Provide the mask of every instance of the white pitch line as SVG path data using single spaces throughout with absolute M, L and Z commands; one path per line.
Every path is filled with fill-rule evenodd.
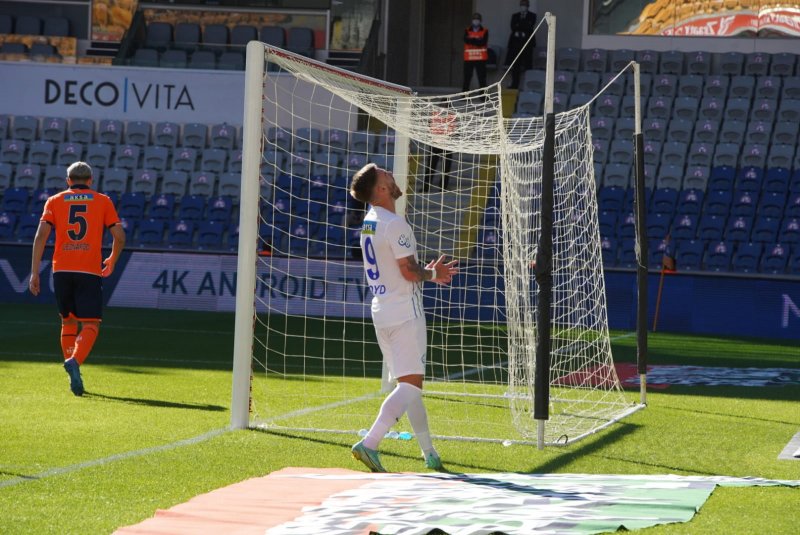
M 104 355 L 100 354 L 96 355 L 92 354 L 91 360 L 98 364 L 97 359 L 105 360 L 136 361 L 146 361 L 162 363 L 185 364 L 217 364 L 224 363 L 224 360 L 173 359 L 169 359 L 158 357 L 130 356 L 131 355 Z M 30 356 L 50 358 L 61 357 L 55 353 L 31 352 L 26 352 L 24 356 Z M 0 355 L 5 356 L 20 356 L 17 352 L 0 351 Z
M 105 465 L 116 461 L 129 459 L 135 457 L 175 449 L 184 446 L 197 444 L 215 437 L 229 431 L 228 427 L 210 431 L 201 435 L 167 444 L 148 448 L 121 453 L 98 459 L 83 462 L 63 467 L 53 468 L 35 475 L 29 476 L 17 477 L 4 481 L 0 482 L 0 488 L 9 487 L 22 483 L 40 480 L 46 478 L 73 472 L 86 468 Z

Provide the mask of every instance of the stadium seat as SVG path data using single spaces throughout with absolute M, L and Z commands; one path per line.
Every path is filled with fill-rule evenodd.
M 227 233 L 227 237 L 225 239 L 225 245 L 229 251 L 236 251 L 238 248 L 239 226 L 238 224 L 232 224 Z
M 164 234 L 165 230 L 165 221 L 158 219 L 144 219 L 139 225 L 139 236 L 138 240 L 140 248 L 150 246 L 159 247 L 163 245 Z
M 222 249 L 222 239 L 226 226 L 225 222 L 211 221 L 204 221 L 198 226 L 197 237 L 197 244 L 199 249 L 206 250 Z
M 281 127 L 269 127 L 267 131 L 267 140 L 268 144 L 276 148 L 281 152 L 288 152 L 291 150 L 292 138 L 291 132 Z
M 719 141 L 722 143 L 734 143 L 740 145 L 744 143 L 746 127 L 747 125 L 746 121 L 728 120 L 724 120 L 721 126 L 719 134 Z
M 233 149 L 229 151 L 227 162 L 226 172 L 235 173 L 241 173 L 242 165 L 242 161 L 243 151 L 240 149 Z
M 107 194 L 112 193 L 122 194 L 127 191 L 128 175 L 128 170 L 124 169 L 109 168 L 104 170 L 102 173 L 102 180 L 100 183 L 100 191 Z
M 4 42 L 0 47 L 0 54 L 15 56 L 20 56 L 14 59 L 28 59 L 28 46 L 22 43 L 10 42 Z
M 201 171 L 197 172 L 192 172 L 190 176 L 189 189 L 189 195 L 194 196 L 200 196 L 209 197 L 213 195 L 217 180 L 217 173 L 206 171 Z
M 798 139 L 800 128 L 800 122 L 794 121 L 781 121 L 776 123 L 772 134 L 773 143 L 784 145 L 791 145 Z
M 679 240 L 676 245 L 676 261 L 677 269 L 681 271 L 695 271 L 700 270 L 705 250 L 704 242 L 698 240 L 690 239 L 688 240 Z
M 113 167 L 127 169 L 131 170 L 139 167 L 140 154 L 141 150 L 138 145 L 125 144 L 117 147 L 113 163 Z
M 228 197 L 218 196 L 220 197 L 213 197 L 208 200 L 206 218 L 211 221 L 226 223 L 231 220 L 232 208 L 232 200 Z
M 150 122 L 138 121 L 133 122 L 128 122 L 125 130 L 124 141 L 127 144 L 142 146 L 150 145 L 151 126 Z
M 644 123 L 642 127 L 642 131 L 645 140 L 650 140 L 659 143 L 663 143 L 666 138 L 667 129 L 669 121 L 661 118 L 649 118 L 644 120 Z
M 610 187 L 602 187 L 598 194 L 599 211 L 618 212 L 623 208 L 626 194 L 626 188 Z
M 0 193 L 7 188 L 10 187 L 13 176 L 13 168 L 11 164 L 0 162 Z
M 781 83 L 781 78 L 776 76 L 759 76 L 756 78 L 755 97 L 758 98 L 765 98 L 776 99 L 780 95 Z
M 678 214 L 687 214 L 696 215 L 701 214 L 705 195 L 703 190 L 686 188 L 680 191 L 677 203 L 676 208 Z
M 39 17 L 27 15 L 21 15 L 16 17 L 15 29 L 14 33 L 21 35 L 41 35 L 42 27 L 42 21 Z
M 688 144 L 691 140 L 694 123 L 693 121 L 687 119 L 673 118 L 669 123 L 667 130 L 667 141 Z M 685 158 L 686 146 L 684 146 L 683 154 L 683 158 Z
M 135 193 L 139 193 L 151 196 L 155 193 L 158 180 L 158 175 L 156 171 L 151 169 L 136 169 L 132 174 L 131 191 Z
M 693 166 L 710 166 L 712 163 L 712 157 L 714 153 L 714 145 L 707 143 L 698 142 L 700 143 L 692 143 L 689 148 L 688 165 Z
M 117 208 L 119 216 L 122 218 L 133 220 L 141 220 L 144 216 L 145 206 L 147 197 L 144 193 L 138 192 L 132 192 L 130 193 L 125 193 L 121 195 Z
M 759 268 L 760 273 L 777 274 L 783 274 L 786 270 L 789 257 L 789 249 L 786 245 L 777 243 L 766 244 Z
M 710 173 L 710 167 L 706 165 L 695 165 L 687 168 L 685 177 L 683 183 L 683 188 L 704 191 L 707 189 Z
M 40 219 L 40 214 L 25 214 L 20 216 L 18 220 L 17 237 L 18 242 L 28 243 L 33 241 L 34 238 L 37 231 Z M 51 232 L 51 237 L 54 236 Z
M 722 119 L 730 120 L 746 121 L 751 110 L 752 104 L 751 100 L 748 98 L 730 98 L 727 102 Z
M 196 169 L 197 153 L 196 149 L 183 147 L 175 149 L 172 156 L 171 169 L 177 171 L 192 172 Z
M 793 75 L 795 70 L 796 55 L 791 53 L 778 53 L 776 54 L 772 54 L 769 72 L 770 75 L 789 77 Z
M 313 58 L 315 49 L 314 38 L 314 33 L 311 28 L 297 27 L 290 27 L 288 30 L 286 49 L 297 54 Z
M 671 237 L 678 240 L 691 240 L 695 238 L 697 232 L 698 218 L 689 214 L 683 214 L 676 217 L 671 228 Z
M 159 56 L 157 50 L 149 48 L 137 48 L 135 51 L 131 59 L 131 64 L 135 66 L 148 67 L 159 67 Z
M 16 116 L 13 121 L 10 137 L 13 139 L 29 142 L 37 138 L 39 126 L 39 122 L 38 118 L 30 116 Z
M 613 163 L 632 164 L 633 160 L 633 142 L 629 140 L 617 138 L 611 142 L 609 153 L 609 162 Z
M 225 150 L 212 148 L 203 150 L 201 158 L 201 163 L 200 167 L 201 171 L 209 172 L 218 174 L 225 171 L 226 162 L 227 158 L 227 154 Z
M 707 245 L 704 263 L 706 270 L 718 272 L 726 272 L 730 270 L 731 258 L 732 258 L 733 246 L 730 242 L 720 241 L 712 241 Z
M 605 166 L 602 185 L 605 187 L 614 187 L 623 189 L 628 187 L 631 183 L 633 170 L 631 164 L 609 164 Z
M 63 189 L 66 185 L 65 181 L 66 173 L 66 168 L 62 165 L 50 165 L 45 168 L 43 175 L 43 188 L 50 190 L 51 189 Z M 3 186 L 0 183 L 0 188 Z
M 762 252 L 762 245 L 754 243 L 742 243 L 737 246 L 732 258 L 732 269 L 734 272 L 747 273 L 756 273 Z
M 763 190 L 768 193 L 774 193 L 782 195 L 785 202 L 786 193 L 788 189 L 790 178 L 790 174 L 789 170 L 785 168 L 776 167 L 774 168 L 768 168 L 764 176 L 763 186 Z
M 769 149 L 769 153 L 766 160 L 767 167 L 772 168 L 777 168 L 790 169 L 793 164 L 793 159 L 795 152 L 795 145 L 773 143 Z
M 143 165 L 145 168 L 154 170 L 158 172 L 163 172 L 167 167 L 169 151 L 167 147 L 159 146 L 147 146 L 144 150 L 143 159 Z
M 164 173 L 161 189 L 161 193 L 166 194 L 171 194 L 180 197 L 186 194 L 188 180 L 188 176 L 187 172 L 176 170 L 171 170 Z
M 159 58 L 159 66 L 167 68 L 186 68 L 188 64 L 188 58 L 185 50 L 175 49 L 171 49 L 163 52 Z
M 30 144 L 28 155 L 28 162 L 34 164 L 45 166 L 50 165 L 53 160 L 53 154 L 55 149 L 53 143 L 49 141 L 35 141 Z
M 767 75 L 769 66 L 770 56 L 769 54 L 761 52 L 754 52 L 746 55 L 744 62 L 744 71 L 745 75 L 762 76 Z
M 149 218 L 163 221 L 172 219 L 174 211 L 175 196 L 161 193 L 153 196 L 149 204 Z
M 614 119 L 606 117 L 597 116 L 593 116 L 590 121 L 590 127 L 593 138 L 597 138 L 607 140 L 611 139 L 615 124 Z
M 171 223 L 168 231 L 167 240 L 167 245 L 171 248 L 188 248 L 192 246 L 194 238 L 195 225 L 194 221 L 189 221 L 179 220 Z
M 609 141 L 599 138 L 592 140 L 593 154 L 593 163 L 603 165 L 608 161 Z
M 625 49 L 609 50 L 609 67 L 612 74 L 613 75 L 625 68 L 630 62 L 634 61 L 634 51 Z
M 144 43 L 145 47 L 159 50 L 163 50 L 169 47 L 172 43 L 172 25 L 166 22 L 151 22 L 146 25 L 145 39 Z
M 789 191 L 792 193 L 796 193 L 800 192 L 800 167 L 794 171 L 791 177 L 789 184 Z M 787 204 L 787 210 L 789 207 Z M 791 205 L 791 201 L 789 204 Z
M 40 140 L 56 143 L 59 143 L 64 141 L 66 137 L 67 123 L 65 119 L 58 117 L 47 117 L 42 120 Z
M 617 261 L 618 247 L 616 239 L 601 234 L 601 239 L 600 243 L 601 247 L 601 252 L 603 265 L 607 267 L 612 267 L 616 265 Z
M 687 151 L 687 143 L 676 141 L 668 141 L 662 145 L 662 162 L 667 165 L 676 166 L 683 168 L 685 164 Z
M 654 191 L 651 203 L 651 211 L 655 213 L 664 214 L 671 217 L 674 214 L 678 198 L 678 191 L 670 188 L 664 189 L 657 189 Z
M 642 73 L 644 74 L 640 74 L 640 95 L 642 99 L 648 99 L 651 95 L 654 75 Z M 625 81 L 625 96 L 630 97 L 631 101 L 635 95 L 635 88 L 634 86 L 635 78 L 632 72 L 630 72 L 624 75 Z M 633 115 L 632 111 L 629 115 Z
M 33 214 L 42 214 L 44 206 L 50 196 L 58 192 L 58 189 L 46 190 L 48 189 L 38 189 L 32 192 L 30 204 L 28 211 Z
M 535 92 L 543 95 L 545 88 L 545 80 L 546 82 L 545 72 L 541 70 L 526 70 L 522 77 L 521 90 L 523 92 Z
M 694 123 L 698 116 L 698 112 L 699 102 L 697 97 L 680 96 L 675 99 L 672 117 L 684 120 Z
M 178 218 L 182 220 L 191 221 L 198 221 L 204 218 L 205 207 L 206 203 L 206 197 L 199 195 L 190 195 L 192 194 L 182 197 L 178 209 Z
M 703 77 L 696 74 L 687 74 L 679 77 L 678 80 L 678 84 L 676 96 L 679 97 L 689 97 L 697 99 L 702 98 L 703 88 Z
M 751 235 L 751 241 L 759 243 L 774 243 L 777 241 L 781 222 L 780 218 L 764 217 L 760 212 L 754 223 Z
M 755 77 L 746 75 L 731 76 L 729 88 L 729 101 L 728 105 L 730 106 L 730 99 L 752 99 L 754 95 L 756 82 Z
M 719 215 L 703 214 L 699 220 L 697 230 L 697 235 L 700 240 L 711 240 L 718 241 L 722 239 L 726 221 L 725 216 Z
M 86 158 L 87 163 L 94 168 L 105 168 L 110 166 L 111 160 L 111 151 L 112 147 L 109 145 L 99 143 L 95 144 L 92 144 L 87 147 Z
M 284 29 L 279 26 L 265 26 L 261 28 L 259 35 L 261 42 L 281 48 L 285 48 L 286 44 L 285 42 L 286 38 Z
M 800 242 L 800 218 L 792 217 L 784 217 L 779 233 L 778 240 L 781 243 L 790 244 L 796 247 Z
M 795 122 L 800 121 L 800 99 L 787 99 L 782 99 L 777 112 L 777 121 L 788 121 Z M 771 99 L 762 99 L 764 100 L 774 101 Z
M 741 216 L 750 217 L 755 215 L 758 202 L 758 189 L 754 188 L 750 190 L 740 190 L 734 193 L 732 198 L 731 215 L 736 216 Z
M 11 164 L 19 164 L 23 162 L 27 146 L 27 144 L 23 141 L 13 139 L 9 140 L 3 140 L 0 144 L 0 161 Z
M 592 49 L 585 49 L 580 52 L 581 59 L 580 66 L 580 70 L 584 72 L 591 72 L 600 73 L 606 71 L 608 60 L 608 52 L 604 49 L 594 48 Z
M 678 77 L 674 74 L 661 73 L 653 77 L 652 94 L 656 97 L 676 97 L 678 82 Z M 662 61 L 664 60 L 664 56 L 662 54 Z
M 595 101 L 594 108 L 595 114 L 606 117 L 618 117 L 619 115 L 621 97 L 613 94 L 603 94 Z M 539 95 L 539 101 L 541 106 L 541 94 L 536 93 Z
M 579 72 L 575 74 L 574 83 L 576 93 L 594 95 L 599 91 L 600 75 L 599 73 L 604 71 L 590 72 L 583 71 L 585 72 Z
M 774 123 L 778 108 L 776 99 L 761 98 L 755 100 L 752 105 L 751 120 L 764 121 L 770 123 Z
M 796 77 L 788 77 L 782 79 L 782 86 L 781 95 L 782 99 L 800 99 L 800 78 Z
M 213 149 L 231 150 L 234 148 L 236 132 L 236 127 L 225 123 L 213 125 L 210 130 L 210 142 L 209 147 Z M 288 150 L 288 144 L 285 148 Z
M 237 25 L 232 28 L 230 35 L 230 39 L 231 45 L 245 47 L 248 42 L 258 40 L 258 31 L 255 27 L 248 25 Z
M 110 145 L 117 145 L 121 143 L 124 130 L 123 124 L 121 121 L 112 119 L 105 119 L 100 121 L 98 128 L 98 134 L 97 136 L 98 142 Z
M 217 69 L 224 70 L 244 70 L 245 64 L 244 56 L 241 52 L 235 51 L 230 51 L 221 53 L 219 56 L 217 64 Z
M 212 70 L 217 68 L 216 56 L 213 51 L 205 50 L 194 50 L 191 54 L 188 62 L 187 67 L 191 69 L 199 69 Z
M 699 114 L 699 118 L 706 119 L 721 120 L 723 112 L 725 108 L 724 100 L 716 97 L 705 97 L 700 101 Z
M 647 214 L 647 235 L 648 239 L 664 239 L 668 234 L 672 217 L 671 215 L 652 213 Z
M 0 211 L 20 215 L 27 212 L 31 191 L 26 188 L 13 187 L 3 191 L 2 204 L 0 207 Z
M 753 226 L 753 218 L 744 216 L 732 216 L 728 222 L 725 233 L 725 239 L 730 241 L 741 242 L 749 241 Z
M 720 125 L 719 121 L 707 119 L 701 119 L 695 123 L 694 135 L 693 138 L 694 142 L 707 143 L 715 144 L 719 137 L 719 131 Z
M 15 234 L 15 231 L 17 219 L 17 215 L 13 213 L 0 212 L 0 241 L 5 241 L 3 242 L 11 241 Z
M 731 143 L 718 143 L 716 146 L 712 163 L 713 167 L 737 167 L 741 148 L 740 145 Z
M 718 68 L 717 70 L 719 74 L 734 75 L 739 75 L 742 73 L 744 62 L 744 54 L 737 52 L 727 52 L 722 54 L 718 58 Z
M 180 136 L 180 126 L 173 122 L 160 122 L 155 124 L 154 137 L 154 144 L 161 147 L 173 148 L 177 146 L 177 143 Z
M 712 215 L 717 215 L 727 217 L 730 211 L 733 196 L 730 189 L 714 189 L 709 191 L 706 197 L 705 214 Z
M 749 122 L 745 135 L 745 142 L 751 144 L 765 144 L 770 142 L 772 126 L 771 122 L 754 120 Z
M 16 169 L 14 179 L 14 187 L 19 188 L 26 188 L 30 190 L 38 189 L 41 177 L 41 166 L 34 164 L 19 164 Z
M 185 148 L 190 148 L 201 149 L 205 148 L 206 142 L 208 135 L 208 127 L 204 124 L 194 123 L 184 124 L 183 131 L 183 136 L 180 145 Z
M 173 48 L 181 49 L 187 51 L 194 51 L 199 47 L 201 39 L 201 29 L 199 24 L 191 22 L 179 22 L 175 25 L 174 32 L 174 40 L 172 44 Z
M 741 154 L 740 165 L 743 167 L 752 167 L 761 168 L 765 167 L 766 163 L 768 147 L 765 145 L 752 143 L 748 143 L 743 146 L 741 150 Z

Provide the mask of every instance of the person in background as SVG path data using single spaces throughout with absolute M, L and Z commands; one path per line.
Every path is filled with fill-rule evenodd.
M 512 81 L 509 87 L 513 89 L 519 89 L 522 75 L 527 70 L 532 68 L 533 60 L 533 52 L 535 45 L 535 39 L 526 45 L 535 28 L 537 17 L 535 13 L 529 11 L 529 0 L 520 0 L 520 10 L 512 15 L 510 26 L 511 32 L 508 42 L 506 61 L 506 66 L 511 66 Z M 521 50 L 522 52 L 518 60 L 513 62 Z
M 469 88 L 473 75 L 474 71 L 477 75 L 479 88 L 486 87 L 486 67 L 488 59 L 488 40 L 489 34 L 488 30 L 482 26 L 482 14 L 475 12 L 472 17 L 472 24 L 464 30 L 464 77 L 462 90 L 466 92 Z

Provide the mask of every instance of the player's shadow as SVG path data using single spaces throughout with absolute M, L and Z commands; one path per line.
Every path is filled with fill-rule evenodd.
M 198 410 L 217 412 L 227 411 L 229 408 L 220 405 L 204 404 L 182 403 L 153 399 L 116 396 L 89 392 L 83 393 L 85 398 L 119 402 L 152 407 Z

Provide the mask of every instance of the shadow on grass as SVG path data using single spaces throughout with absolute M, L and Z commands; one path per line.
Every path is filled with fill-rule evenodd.
M 660 402 L 656 407 L 661 410 L 681 412 L 690 414 L 712 416 L 717 416 L 723 418 L 739 419 L 748 421 L 774 423 L 790 425 L 794 426 L 800 424 L 800 421 L 788 421 L 761 417 L 744 415 L 740 415 L 716 411 L 711 411 L 670 406 Z M 800 399 L 800 394 L 795 393 L 794 397 L 786 398 L 794 400 Z
M 108 401 L 125 403 L 153 407 L 183 409 L 208 411 L 217 412 L 223 412 L 229 409 L 223 406 L 207 404 L 198 404 L 171 402 L 171 401 L 141 398 L 123 397 L 85 391 L 83 398 L 94 399 L 101 401 Z

